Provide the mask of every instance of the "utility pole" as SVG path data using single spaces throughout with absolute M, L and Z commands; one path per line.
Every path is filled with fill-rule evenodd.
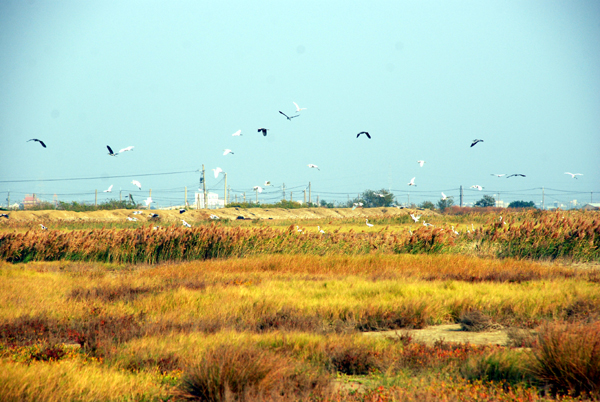
M 122 189 L 120 189 L 119 194 L 119 199 L 121 203 L 122 201 Z
M 8 190 L 7 203 L 7 208 L 10 208 L 10 190 Z
M 246 194 L 247 193 L 243 192 L 243 202 L 246 203 Z
M 96 188 L 95 193 L 95 201 L 94 205 L 97 206 L 97 195 L 98 193 Z
M 187 191 L 187 187 L 188 186 L 184 187 L 185 196 L 185 200 L 184 205 L 186 207 L 188 207 L 188 202 Z
M 256 198 L 256 204 L 258 204 L 258 189 L 255 190 Z
M 227 203 L 227 173 L 224 173 L 224 207 L 226 207 Z
M 207 208 L 207 192 L 206 187 L 205 172 L 204 163 L 202 166 L 202 181 L 203 185 L 204 203 L 204 208 Z
M 283 196 L 283 201 L 287 200 L 286 199 L 285 190 L 285 183 L 282 184 Z
M 308 185 L 309 191 L 309 204 L 312 203 L 311 192 L 311 184 L 309 181 L 309 187 Z
M 319 203 L 319 195 L 317 195 L 317 208 L 320 204 Z
M 303 190 L 304 196 L 304 205 L 306 205 L 306 189 Z
M 293 202 L 293 192 L 290 192 L 290 202 Z
M 460 206 L 462 209 L 463 205 L 463 187 L 461 184 L 460 189 Z
M 545 198 L 544 187 L 542 187 L 542 210 L 546 209 L 545 208 Z

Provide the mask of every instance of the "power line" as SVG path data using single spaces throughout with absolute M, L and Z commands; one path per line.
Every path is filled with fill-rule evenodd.
M 152 176 L 171 175 L 187 173 L 196 173 L 200 170 L 195 170 L 193 171 L 167 172 L 163 173 L 130 174 L 128 175 L 110 176 L 91 177 L 77 178 L 71 178 L 49 179 L 35 179 L 13 180 L 0 180 L 0 183 L 14 183 L 37 182 L 42 182 L 65 181 L 92 180 L 113 178 L 117 178 L 132 177 L 132 176 L 139 177 Z

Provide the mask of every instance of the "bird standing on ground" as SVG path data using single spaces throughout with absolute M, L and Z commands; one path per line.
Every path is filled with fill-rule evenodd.
M 219 217 L 213 214 L 211 214 L 210 217 L 212 219 L 220 219 Z
M 374 225 L 368 222 L 368 219 L 366 219 L 366 225 L 369 227 L 373 227 Z
M 371 140 L 371 137 L 369 133 L 365 131 L 362 131 L 358 133 L 356 137 L 356 138 L 360 138 L 358 137 L 362 134 L 365 134 L 369 140 L 370 138 Z
M 417 186 L 414 182 L 416 177 L 413 177 L 408 184 L 408 186 Z
M 104 192 L 107 192 L 108 193 L 112 192 L 113 185 L 109 185 L 111 186 L 106 190 L 102 191 Z
M 480 142 L 484 142 L 483 140 L 479 139 L 474 139 L 470 147 L 472 147 L 476 145 L 476 144 Z
M 40 143 L 45 149 L 46 147 L 46 146 L 44 142 L 38 139 L 31 139 L 26 142 L 32 141 L 35 141 Z
M 300 115 L 290 116 L 287 115 L 281 111 L 278 112 L 283 115 L 288 119 L 286 120 L 291 121 L 291 119 L 299 116 Z
M 136 180 L 132 180 L 132 182 L 130 182 L 139 188 L 139 190 L 141 190 L 141 184 L 140 182 Z
M 317 165 L 311 164 L 306 165 L 310 168 L 315 168 L 320 171 L 319 167 Z
M 318 230 L 321 234 L 324 234 L 325 233 L 324 230 L 321 229 L 320 226 L 317 226 Z
M 185 227 L 191 228 L 191 225 L 186 222 L 186 221 L 182 219 L 182 222 Z
M 106 146 L 109 152 L 109 155 L 112 156 L 117 156 L 118 154 L 119 153 L 114 153 L 111 147 L 107 145 L 108 146 Z
M 266 136 L 267 135 L 267 131 L 270 129 L 264 128 L 258 128 L 257 132 L 260 132 L 264 135 L 262 136 Z
M 293 102 L 293 104 L 294 104 L 296 108 L 296 112 L 298 112 L 298 113 L 302 111 L 302 110 L 306 110 L 308 108 L 300 108 L 296 102 Z
M 576 173 L 575 174 L 568 172 L 563 173 L 566 174 L 571 175 L 572 178 L 577 179 L 577 177 L 575 176 L 582 175 L 584 174 Z

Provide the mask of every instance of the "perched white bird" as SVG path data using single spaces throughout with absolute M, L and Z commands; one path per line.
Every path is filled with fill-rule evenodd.
M 144 203 L 145 203 L 148 208 L 152 202 L 153 202 L 151 197 L 148 197 L 145 201 L 144 199 Z
M 131 151 L 133 150 L 134 146 L 130 146 L 122 149 L 118 152 L 119 154 L 124 152 Z
M 302 229 L 299 228 L 299 226 L 296 226 L 296 230 L 301 233 L 303 232 Z
M 130 221 L 137 221 L 137 218 L 133 217 L 127 217 L 127 220 Z
M 192 226 L 186 222 L 186 221 L 182 219 L 183 226 L 190 228 Z
M 421 217 L 423 215 L 416 216 L 412 214 L 410 214 L 410 216 L 414 221 L 415 223 L 418 222 L 418 221 Z
M 136 215 L 144 213 L 141 211 L 134 211 L 133 214 Z
M 490 174 L 493 176 L 500 177 L 505 176 L 505 174 Z
M 230 154 L 234 154 L 231 149 L 224 149 L 223 155 L 226 156 L 224 155 Z
M 418 160 L 417 163 L 419 163 L 420 167 L 424 167 L 423 166 L 425 162 L 424 160 Z
M 212 169 L 214 173 L 214 177 L 217 178 L 218 178 L 219 173 L 221 173 L 224 171 L 219 167 L 215 168 L 217 169 Z
M 408 184 L 408 186 L 417 186 L 414 182 L 416 177 L 413 177 Z
M 316 226 L 318 227 L 318 231 L 322 234 L 326 233 L 324 231 L 324 230 L 321 229 L 320 226 Z
M 264 185 L 266 186 L 270 186 L 271 184 L 271 182 L 269 181 L 265 181 Z
M 47 226 L 46 228 L 43 224 L 40 224 L 41 229 L 43 230 L 47 230 Z
M 308 167 L 311 168 L 315 168 L 320 171 L 320 170 L 317 165 L 312 164 L 308 164 Z
M 293 102 L 293 104 L 294 104 L 296 108 L 296 112 L 302 112 L 300 111 L 305 110 L 308 108 L 300 108 L 296 102 Z
M 435 226 L 431 224 L 426 222 L 423 222 L 423 225 L 427 227 L 429 226 L 433 226 L 431 227 Z
M 111 186 L 106 190 L 102 191 L 104 192 L 108 192 L 108 193 L 112 192 L 113 185 L 109 185 Z
M 220 219 L 219 217 L 213 214 L 211 214 L 210 217 L 212 219 Z
M 577 179 L 577 177 L 575 176 L 582 175 L 584 174 L 576 173 L 575 174 L 568 172 L 563 173 L 566 174 L 571 175 L 572 178 Z
M 262 187 L 258 186 L 254 186 L 253 189 L 256 191 L 258 191 L 258 193 L 262 193 L 263 190 Z
M 366 219 L 366 225 L 369 227 L 373 227 L 374 225 L 368 222 L 368 219 Z
M 136 180 L 132 180 L 132 182 L 130 182 L 139 188 L 139 190 L 141 190 L 141 184 L 140 182 Z
M 241 130 L 240 130 L 236 131 L 236 132 L 231 135 L 233 136 L 241 136 L 242 134 L 241 135 Z
M 480 191 L 484 188 L 482 186 L 478 185 L 474 185 L 469 188 L 472 188 L 476 189 Z

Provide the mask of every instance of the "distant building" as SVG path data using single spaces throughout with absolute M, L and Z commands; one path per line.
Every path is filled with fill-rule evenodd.
M 225 204 L 224 200 L 219 200 L 218 194 L 214 193 L 207 193 L 207 205 L 205 208 L 204 201 L 204 194 L 196 192 L 195 195 L 195 201 L 194 208 L 205 209 L 215 209 L 224 208 Z
M 26 195 L 22 203 L 24 209 L 27 209 L 36 206 L 40 204 L 40 200 L 37 198 L 36 194 L 31 194 L 33 195 Z
M 507 206 L 509 205 L 502 200 L 496 200 L 496 207 L 505 208 L 509 207 Z
M 587 203 L 589 204 L 585 204 L 582 208 L 584 210 L 600 210 L 600 203 Z

